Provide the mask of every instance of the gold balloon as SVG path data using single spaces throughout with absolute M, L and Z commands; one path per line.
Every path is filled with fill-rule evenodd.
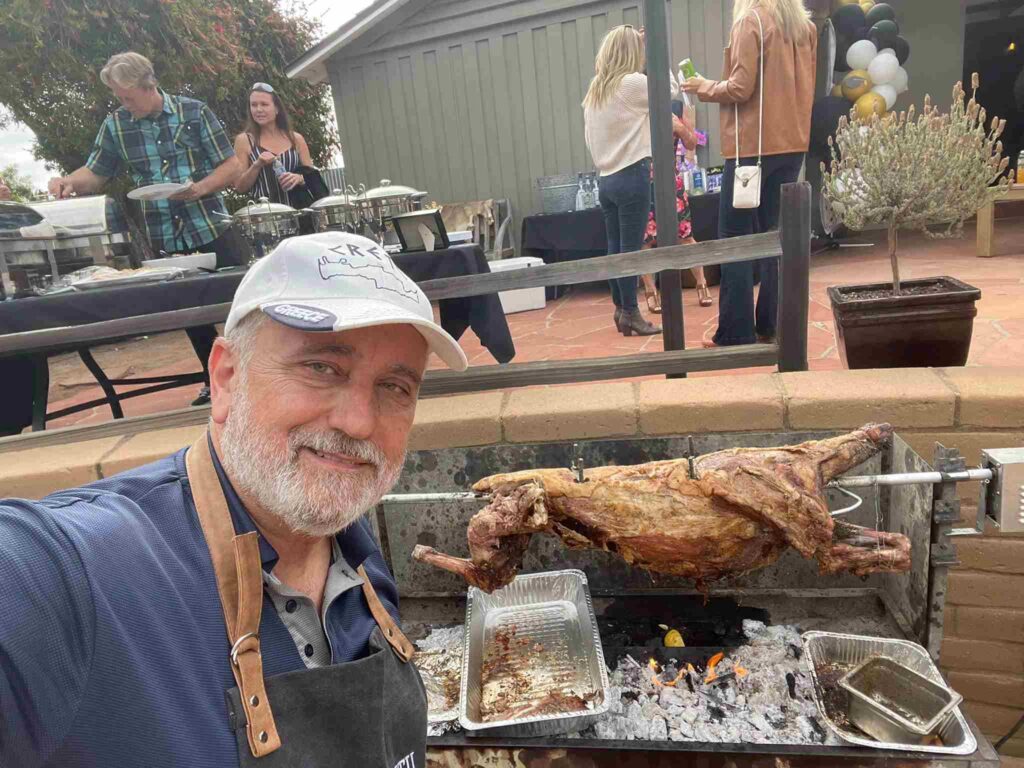
M 831 96 L 838 97 L 843 96 L 842 85 L 841 83 L 837 83 L 833 88 L 831 92 Z
M 877 93 L 869 92 L 857 99 L 854 105 L 854 110 L 857 117 L 862 120 L 868 120 L 875 114 L 883 118 L 886 113 L 886 103 L 884 97 Z
M 859 0 L 833 0 L 832 7 L 833 12 L 837 9 L 843 6 L 848 5 L 859 4 Z
M 843 79 L 841 83 L 842 95 L 850 101 L 855 103 L 864 95 L 870 92 L 873 85 L 866 70 L 851 70 Z
M 875 4 L 876 4 L 874 0 L 860 0 L 859 4 L 862 8 L 864 10 L 865 14 L 873 8 Z

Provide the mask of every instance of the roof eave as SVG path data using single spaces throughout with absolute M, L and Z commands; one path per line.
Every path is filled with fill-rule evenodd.
M 286 74 L 289 79 L 301 78 L 313 84 L 326 82 L 328 77 L 326 62 L 331 57 L 360 38 L 375 26 L 399 9 L 408 4 L 411 0 L 378 0 L 374 4 L 329 35 L 287 67 Z

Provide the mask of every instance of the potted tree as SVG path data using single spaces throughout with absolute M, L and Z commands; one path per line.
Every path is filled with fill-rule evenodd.
M 954 87 L 950 113 L 942 115 L 926 96 L 923 112 L 916 113 L 913 105 L 908 111 L 869 119 L 842 119 L 831 147 L 831 169 L 822 164 L 824 194 L 838 219 L 854 231 L 882 224 L 887 230 L 893 282 L 829 287 L 840 354 L 848 368 L 955 366 L 966 364 L 980 290 L 948 276 L 901 281 L 898 253 L 898 234 L 901 229 L 919 230 L 932 237 L 962 237 L 963 222 L 1009 186 L 1000 138 L 1006 122 L 995 118 L 987 131 L 985 110 L 976 102 L 978 75 L 972 77 L 972 97 L 967 104 L 961 82 Z

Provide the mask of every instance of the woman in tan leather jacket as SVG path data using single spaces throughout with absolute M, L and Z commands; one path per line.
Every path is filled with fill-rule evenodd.
M 781 185 L 797 180 L 809 142 L 811 109 L 814 96 L 817 33 L 801 0 L 736 0 L 729 48 L 725 49 L 724 79 L 716 82 L 695 76 L 682 84 L 683 91 L 696 94 L 701 101 L 720 103 L 722 152 L 726 159 L 721 192 L 719 237 L 724 238 L 769 231 L 778 225 Z M 778 264 L 774 258 L 759 261 L 761 285 L 755 313 L 753 297 L 753 262 L 723 265 L 719 304 L 719 325 L 713 341 L 705 346 L 721 346 L 774 341 L 778 310 Z M 757 164 L 760 155 L 762 170 L 761 206 L 755 210 L 733 208 L 733 185 L 737 156 L 742 166 Z M 761 48 L 764 52 L 763 71 L 763 124 L 761 118 Z

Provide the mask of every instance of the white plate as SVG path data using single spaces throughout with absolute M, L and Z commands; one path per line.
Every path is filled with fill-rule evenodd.
M 137 188 L 128 192 L 127 197 L 134 200 L 154 201 L 167 199 L 176 193 L 188 188 L 191 184 L 171 183 L 158 183 Z

